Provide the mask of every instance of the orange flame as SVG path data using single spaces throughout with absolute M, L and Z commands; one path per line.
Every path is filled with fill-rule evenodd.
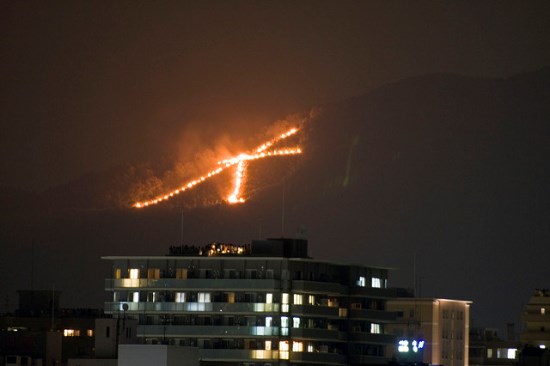
M 249 161 L 276 156 L 280 156 L 297 155 L 302 153 L 301 147 L 288 148 L 284 148 L 276 150 L 269 150 L 274 144 L 295 134 L 300 130 L 294 127 L 282 134 L 266 142 L 254 149 L 252 153 L 242 153 L 235 157 L 218 161 L 218 167 L 210 171 L 204 175 L 190 181 L 176 189 L 163 195 L 158 196 L 154 199 L 138 202 L 132 206 L 136 208 L 141 208 L 155 205 L 174 197 L 217 175 L 228 168 L 236 165 L 234 176 L 234 188 L 231 194 L 226 198 L 229 204 L 246 202 L 242 195 L 242 189 L 244 181 L 247 163 Z

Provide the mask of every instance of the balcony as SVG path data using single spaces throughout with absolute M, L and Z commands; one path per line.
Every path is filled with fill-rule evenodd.
M 230 289 L 236 291 L 241 290 L 264 291 L 274 291 L 280 289 L 280 280 L 270 279 L 184 279 L 163 278 L 159 279 L 105 279 L 105 289 L 108 291 L 128 289 L 169 290 L 203 290 L 218 290 L 222 291 Z
M 362 332 L 350 332 L 348 338 L 350 342 L 360 343 L 383 344 L 394 344 L 396 339 L 394 335 L 386 334 L 377 334 Z
M 347 287 L 337 283 L 309 281 L 295 280 L 292 283 L 292 290 L 296 292 L 313 293 L 319 294 L 334 295 L 341 295 L 347 293 Z
M 308 352 L 290 352 L 290 362 L 301 362 L 315 364 L 324 364 L 343 365 L 347 364 L 346 356 L 344 355 L 333 353 L 326 353 L 316 352 L 312 353 Z
M 292 338 L 301 339 L 321 340 L 330 341 L 347 341 L 346 333 L 335 330 L 324 329 L 308 328 L 290 328 L 290 334 Z
M 388 288 L 378 288 L 364 287 L 354 286 L 349 289 L 350 296 L 368 297 L 375 298 L 382 298 L 395 297 L 397 294 L 397 290 Z
M 123 304 L 128 305 L 127 313 L 138 313 L 142 314 L 147 313 L 195 313 L 199 312 L 203 313 L 230 314 L 278 313 L 280 308 L 280 304 L 274 303 L 269 304 L 263 303 L 215 303 L 193 302 L 180 303 L 170 302 L 105 302 L 105 313 L 112 314 L 121 313 Z
M 232 326 L 222 325 L 218 326 L 210 325 L 139 325 L 137 328 L 137 337 L 214 337 L 218 338 L 229 337 L 270 337 L 279 335 L 279 327 L 249 326 Z
M 366 309 L 349 309 L 349 319 L 360 319 L 371 320 L 379 322 L 394 322 L 396 319 L 396 313 L 394 312 L 376 310 Z
M 320 306 L 312 305 L 290 305 L 290 312 L 292 315 L 315 316 L 335 318 L 339 318 L 339 308 L 337 307 Z

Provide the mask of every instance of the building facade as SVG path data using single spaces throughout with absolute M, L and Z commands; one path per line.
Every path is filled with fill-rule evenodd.
M 523 328 L 520 334 L 520 342 L 533 347 L 538 347 L 544 349 L 550 349 L 550 291 L 547 289 L 536 289 L 533 295 L 525 306 L 522 316 Z
M 105 311 L 115 317 L 127 317 L 138 319 L 137 336 L 141 343 L 176 345 L 198 347 L 201 364 L 254 365 L 329 364 L 336 365 L 385 364 L 389 362 L 396 338 L 388 332 L 388 324 L 395 321 L 395 313 L 386 310 L 386 300 L 396 296 L 396 290 L 387 288 L 388 268 L 353 266 L 313 260 L 307 256 L 307 241 L 291 239 L 271 239 L 264 241 L 254 241 L 248 245 L 212 244 L 206 247 L 172 247 L 168 256 L 114 256 L 102 258 L 112 263 L 112 275 L 105 281 L 110 300 L 105 305 Z
M 414 341 L 416 341 L 421 363 L 450 366 L 469 366 L 469 333 L 470 301 L 424 298 L 399 298 L 389 300 L 386 309 L 397 313 L 397 322 L 388 325 L 388 331 L 397 337 L 397 342 L 407 342 L 406 352 L 409 352 Z M 401 350 L 397 349 L 398 356 Z

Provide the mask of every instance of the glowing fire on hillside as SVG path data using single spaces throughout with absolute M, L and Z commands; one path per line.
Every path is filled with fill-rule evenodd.
M 243 195 L 244 184 L 248 162 L 269 157 L 282 156 L 297 155 L 302 153 L 302 149 L 299 147 L 272 149 L 275 144 L 296 134 L 300 129 L 294 127 L 282 134 L 262 144 L 250 152 L 246 153 L 242 153 L 234 157 L 219 161 L 216 168 L 201 176 L 187 182 L 175 190 L 168 192 L 153 199 L 134 203 L 133 207 L 142 208 L 161 203 L 179 195 L 184 192 L 193 188 L 199 184 L 229 168 L 234 167 L 233 180 L 233 191 L 225 198 L 229 204 L 245 202 Z

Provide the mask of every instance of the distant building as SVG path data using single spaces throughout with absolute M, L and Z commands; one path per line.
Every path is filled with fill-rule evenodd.
M 520 341 L 523 343 L 533 347 L 539 347 L 543 349 L 550 349 L 550 291 L 547 289 L 536 289 L 534 294 L 524 308 L 524 311 L 522 315 L 523 329 L 520 335 Z
M 469 331 L 470 301 L 424 298 L 396 298 L 387 301 L 386 310 L 397 312 L 397 321 L 388 325 L 388 331 L 396 336 L 398 344 L 396 351 L 397 358 L 403 353 L 413 352 L 415 347 L 420 359 L 414 361 L 435 365 L 456 366 L 467 366 L 469 362 Z
M 0 356 L 29 356 L 33 361 L 40 360 L 43 364 L 48 365 L 66 362 L 69 358 L 82 357 L 93 357 L 94 351 L 95 319 L 102 316 L 102 311 L 95 309 L 64 309 L 59 307 L 60 291 L 23 290 L 19 292 L 19 306 L 14 314 L 5 314 L 0 317 Z
M 508 335 L 506 340 L 500 338 L 496 329 L 482 328 L 470 328 L 470 348 L 469 353 L 470 357 L 469 362 L 471 366 L 480 365 L 505 366 L 512 366 L 517 364 L 522 346 L 519 341 L 515 339 L 513 325 L 509 323 L 508 328 Z
M 299 239 L 271 239 L 266 241 L 253 241 L 250 245 L 213 244 L 203 247 L 172 247 L 168 256 L 112 256 L 102 258 L 112 263 L 112 273 L 106 281 L 106 288 L 112 301 L 105 303 L 105 311 L 115 317 L 126 317 L 138 319 L 137 335 L 141 343 L 197 347 L 201 365 L 290 365 L 294 364 L 341 365 L 386 364 L 390 361 L 395 345 L 395 337 L 388 331 L 388 324 L 395 321 L 395 312 L 387 311 L 386 300 L 397 296 L 397 290 L 388 288 L 388 268 L 347 265 L 313 260 L 307 256 L 307 241 Z

